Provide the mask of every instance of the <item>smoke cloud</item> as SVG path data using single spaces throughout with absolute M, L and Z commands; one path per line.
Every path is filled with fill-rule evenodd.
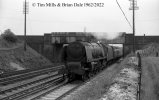
M 98 39 L 103 39 L 110 40 L 115 39 L 122 35 L 124 33 L 122 32 L 113 32 L 109 33 L 105 32 L 94 32 L 90 33 L 93 35 Z

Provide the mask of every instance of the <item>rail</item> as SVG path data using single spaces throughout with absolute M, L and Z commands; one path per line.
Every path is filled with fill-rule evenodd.
M 59 84 L 51 89 L 47 91 L 42 93 L 42 94 L 36 96 L 28 99 L 26 100 L 41 100 L 45 99 L 56 100 L 60 100 L 71 93 L 72 92 L 74 91 L 82 85 L 84 85 L 80 83 L 76 84 L 74 84 L 65 82 L 60 84 Z
M 23 99 L 28 96 L 32 95 L 39 92 L 51 87 L 57 84 L 62 81 L 63 81 L 63 75 L 61 75 L 57 74 L 56 76 L 51 78 L 51 79 L 44 80 L 40 82 L 37 82 L 33 84 L 27 84 L 26 86 L 19 88 L 21 89 L 13 90 L 13 93 L 6 93 L 3 97 L 2 95 L 0 99 L 3 100 L 19 100 Z
M 0 85 L 4 85 L 12 83 L 18 81 L 26 79 L 37 76 L 43 74 L 55 71 L 59 70 L 63 68 L 63 65 L 59 66 L 53 67 L 51 67 L 35 70 L 28 70 L 24 71 L 26 70 L 22 71 L 14 72 L 9 74 L 3 75 L 6 77 L 1 77 L 0 80 Z
M 68 84 L 72 84 L 72 82 L 74 82 L 73 80 L 71 83 L 67 83 L 61 84 L 58 86 L 54 88 L 49 90 L 49 91 L 44 92 L 39 95 L 36 96 L 32 98 L 29 98 L 29 100 L 41 100 L 45 99 L 54 100 L 61 100 L 67 96 L 68 95 L 75 91 L 80 87 L 83 85 L 84 85 L 92 79 L 100 73 L 97 74 L 93 77 L 92 77 L 84 82 L 82 80 L 81 83 L 79 81 L 78 84 L 70 89 L 69 89 L 65 92 L 64 93 L 65 90 L 60 87 L 67 87 Z M 61 94 L 60 91 L 57 90 L 61 90 L 62 92 Z M 59 94 L 55 95 L 53 94 L 56 94 L 56 92 Z M 104 70 L 100 71 L 103 72 L 103 71 Z

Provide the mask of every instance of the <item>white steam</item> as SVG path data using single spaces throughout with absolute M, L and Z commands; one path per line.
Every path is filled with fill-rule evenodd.
M 124 33 L 122 32 L 113 32 L 109 33 L 103 32 L 94 32 L 90 33 L 93 35 L 98 39 L 103 39 L 110 40 L 115 39 L 119 37 Z

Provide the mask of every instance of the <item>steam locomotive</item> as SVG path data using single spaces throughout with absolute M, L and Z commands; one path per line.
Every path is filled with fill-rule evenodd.
M 63 47 L 63 54 L 62 58 L 65 63 L 67 74 L 68 72 L 68 78 L 71 79 L 75 78 L 77 76 L 75 75 L 81 76 L 82 80 L 86 80 L 94 75 L 101 70 L 109 63 L 122 56 L 123 56 L 123 52 L 122 48 L 111 46 L 108 45 L 103 43 L 92 43 L 88 42 L 76 41 L 77 42 L 73 42 L 68 45 Z

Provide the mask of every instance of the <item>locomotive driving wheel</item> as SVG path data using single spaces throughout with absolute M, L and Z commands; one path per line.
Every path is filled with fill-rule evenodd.
M 89 74 L 89 78 L 93 77 L 94 75 L 94 73 L 93 72 L 89 72 L 88 76 Z
M 86 71 L 82 76 L 82 80 L 85 81 L 89 79 L 89 75 Z

